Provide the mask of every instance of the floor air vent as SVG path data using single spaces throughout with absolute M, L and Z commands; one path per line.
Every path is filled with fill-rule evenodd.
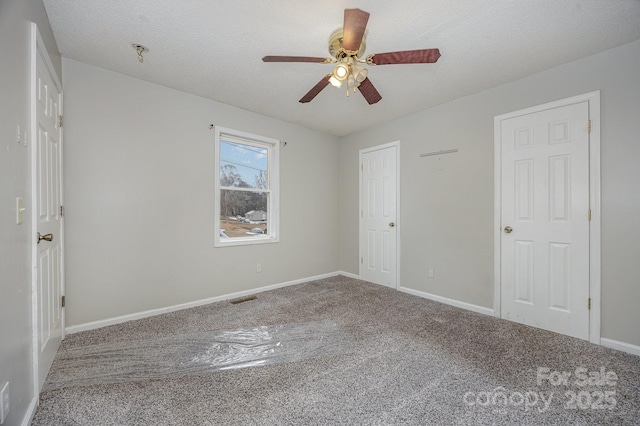
M 253 295 L 245 297 L 236 299 L 230 301 L 231 304 L 237 304 L 257 299 L 257 296 Z

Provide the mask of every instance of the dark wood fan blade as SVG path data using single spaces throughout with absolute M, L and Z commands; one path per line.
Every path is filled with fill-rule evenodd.
M 345 9 L 344 15 L 343 38 L 342 47 L 346 50 L 354 51 L 358 50 L 362 41 L 370 14 L 359 9 Z
M 307 103 L 314 99 L 329 83 L 329 78 L 332 76 L 329 74 L 320 81 L 306 94 L 298 101 L 301 103 Z
M 289 56 L 288 56 L 266 56 L 262 58 L 263 62 L 300 62 L 323 63 L 329 63 L 334 61 L 328 58 L 314 57 Z
M 374 65 L 395 64 L 424 63 L 434 63 L 441 57 L 439 49 L 435 48 L 436 49 L 427 49 L 403 51 L 373 54 L 371 60 Z
M 362 81 L 358 87 L 359 90 L 370 105 L 374 104 L 383 99 L 377 90 L 367 77 L 364 81 Z

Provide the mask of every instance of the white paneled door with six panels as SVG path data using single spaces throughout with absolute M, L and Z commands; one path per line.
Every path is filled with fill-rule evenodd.
M 501 317 L 521 323 L 584 339 L 589 339 L 589 141 L 589 118 L 588 101 L 505 119 L 501 123 L 501 228 Z
M 60 126 L 61 106 L 61 90 L 54 78 L 50 66 L 39 46 L 36 57 L 35 96 L 36 121 L 34 178 L 35 182 L 34 200 L 36 237 L 37 244 L 36 249 L 37 334 L 37 358 L 39 387 L 41 388 L 60 344 L 63 334 L 63 313 L 61 304 L 62 292 L 62 216 L 61 208 L 62 190 L 61 186 L 62 162 L 62 131 Z
M 361 152 L 360 208 L 360 277 L 364 280 L 391 287 L 396 289 L 397 283 L 397 180 L 397 146 L 393 144 Z

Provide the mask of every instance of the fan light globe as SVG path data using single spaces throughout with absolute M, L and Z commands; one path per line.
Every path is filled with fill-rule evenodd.
M 359 66 L 355 64 L 352 68 L 352 70 L 355 80 L 358 84 L 362 83 L 367 77 L 368 73 L 368 69 Z
M 344 81 L 347 77 L 349 74 L 349 68 L 344 64 L 338 64 L 335 68 L 333 72 L 333 76 L 338 80 L 340 81 Z
M 342 81 L 338 80 L 335 76 L 332 75 L 329 79 L 329 81 L 334 87 L 339 88 L 342 86 Z

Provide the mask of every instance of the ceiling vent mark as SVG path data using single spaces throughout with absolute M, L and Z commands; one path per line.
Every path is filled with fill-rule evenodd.
M 142 63 L 144 62 L 143 53 L 149 52 L 148 48 L 140 44 L 134 43 L 130 45 L 136 50 L 139 62 Z

